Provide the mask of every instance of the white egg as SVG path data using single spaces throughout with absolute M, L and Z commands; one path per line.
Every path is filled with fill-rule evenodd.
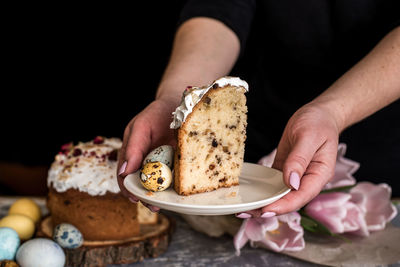
M 144 165 L 140 173 L 140 182 L 146 189 L 157 192 L 158 191 L 162 191 L 166 189 L 171 185 L 172 181 L 172 173 L 169 167 L 165 164 L 161 162 L 149 162 Z
M 35 267 L 39 266 L 44 267 L 63 267 L 65 263 L 66 258 L 63 250 L 58 244 L 49 239 L 43 238 L 36 238 L 28 241 L 22 244 L 19 248 L 16 255 L 16 259 L 18 263 L 21 267 Z
M 83 237 L 80 231 L 74 226 L 70 224 L 66 223 L 61 223 L 54 228 L 53 239 L 55 241 L 62 247 L 72 249 L 80 247 L 83 243 Z
M 142 165 L 143 167 L 146 163 L 153 162 L 157 162 L 157 161 L 161 162 L 165 164 L 171 169 L 172 169 L 174 157 L 174 151 L 172 146 L 168 145 L 164 145 L 159 147 L 158 147 L 150 152 L 145 158 L 143 161 Z

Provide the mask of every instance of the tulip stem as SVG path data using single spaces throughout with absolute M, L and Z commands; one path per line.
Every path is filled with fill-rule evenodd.
M 339 192 L 346 192 L 348 191 L 356 185 L 349 185 L 351 186 L 346 186 L 340 187 L 324 190 L 323 190 L 319 193 L 324 193 Z
M 353 242 L 348 238 L 347 238 L 342 235 L 333 233 L 326 227 L 323 224 L 316 220 L 308 216 L 304 209 L 302 209 L 298 211 L 300 213 L 301 217 L 301 226 L 306 230 L 313 233 L 328 235 L 332 237 L 338 238 L 345 242 L 349 243 Z

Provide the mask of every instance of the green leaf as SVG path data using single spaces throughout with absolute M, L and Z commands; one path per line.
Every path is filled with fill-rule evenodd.
M 346 192 L 348 191 L 356 185 L 349 185 L 351 186 L 346 186 L 334 188 L 326 190 L 323 190 L 319 193 L 324 193 L 339 192 Z
M 316 233 L 326 234 L 327 235 L 334 236 L 334 234 L 326 227 L 321 223 L 314 219 L 310 217 L 303 211 L 299 211 L 302 217 L 301 218 L 301 224 L 304 229 L 311 232 Z
M 312 220 L 310 220 L 310 219 L 306 217 L 302 217 L 301 220 L 301 226 L 306 230 L 312 232 L 317 232 L 317 229 L 318 225 Z
M 301 226 L 306 230 L 313 233 L 320 234 L 328 235 L 332 237 L 338 238 L 348 243 L 351 243 L 351 240 L 339 234 L 332 233 L 330 230 L 321 223 L 314 219 L 308 216 L 302 208 L 299 212 L 301 215 Z

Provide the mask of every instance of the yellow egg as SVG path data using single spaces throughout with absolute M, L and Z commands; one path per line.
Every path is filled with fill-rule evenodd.
M 14 229 L 18 234 L 20 239 L 22 240 L 26 240 L 30 239 L 33 235 L 35 230 L 35 226 L 34 221 L 30 218 L 24 215 L 18 214 L 11 214 L 6 216 L 0 220 L 0 227 L 8 227 Z
M 20 199 L 19 199 L 11 205 L 10 209 L 8 214 L 21 214 L 26 216 L 32 219 L 35 223 L 39 221 L 41 216 L 41 212 L 39 206 L 32 200 L 28 198 L 22 198 Z

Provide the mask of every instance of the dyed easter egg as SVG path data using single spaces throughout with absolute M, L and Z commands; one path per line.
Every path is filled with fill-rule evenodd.
M 63 250 L 58 244 L 49 239 L 43 238 L 36 238 L 28 241 L 22 244 L 18 250 L 16 255 L 16 259 L 18 263 L 21 267 L 39 267 L 37 266 L 46 267 L 63 267 L 65 263 L 66 258 Z
M 13 229 L 18 233 L 19 237 L 21 240 L 25 240 L 30 239 L 33 235 L 35 230 L 35 226 L 34 221 L 30 218 L 24 215 L 16 214 L 11 214 L 6 216 L 0 220 L 0 227 L 8 227 Z
M 171 185 L 173 177 L 172 178 L 172 173 L 169 167 L 165 164 L 161 162 L 150 162 L 145 164 L 142 169 L 140 173 L 140 181 L 143 186 L 147 189 L 151 191 L 162 191 L 166 189 Z
M 83 237 L 80 231 L 74 226 L 70 224 L 66 223 L 62 223 L 62 224 L 57 225 L 54 230 L 53 236 L 53 240 L 58 243 L 61 247 L 71 249 L 80 247 L 83 243 Z
M 13 260 L 20 244 L 20 240 L 18 234 L 15 230 L 12 229 L 7 227 L 0 227 L 0 260 Z
M 172 169 L 174 157 L 174 151 L 171 145 L 164 145 L 159 147 L 158 147 L 153 150 L 147 155 L 143 161 L 142 165 L 145 165 L 146 163 L 153 162 L 161 162 L 165 164 L 171 169 Z
M 41 216 L 41 212 L 39 207 L 32 199 L 26 198 L 21 198 L 14 202 L 11 206 L 9 210 L 8 214 L 21 214 L 26 216 L 32 219 L 35 223 L 39 221 Z

